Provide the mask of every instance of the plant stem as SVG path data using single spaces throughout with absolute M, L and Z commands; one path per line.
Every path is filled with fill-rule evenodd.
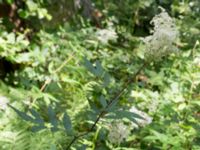
M 130 79 L 125 83 L 123 87 L 114 97 L 107 105 L 104 110 L 101 111 L 93 124 L 90 129 L 86 132 L 78 135 L 73 138 L 67 147 L 66 150 L 69 150 L 70 148 L 73 144 L 74 143 L 80 138 L 90 133 L 91 131 L 92 133 L 97 124 L 100 120 L 107 112 L 105 110 L 109 109 L 113 104 L 118 102 L 119 98 L 123 95 L 124 91 L 127 89 L 128 85 L 135 81 L 137 75 L 144 69 L 147 64 L 145 61 L 143 64 L 137 71 L 134 75 L 132 75 Z
M 74 58 L 75 54 L 75 52 L 74 52 L 68 57 L 70 58 L 67 58 L 55 71 L 54 70 L 52 74 L 55 74 L 61 71 L 66 64 L 73 58 Z M 52 79 L 47 79 L 43 84 L 40 89 L 41 92 L 43 92 L 47 86 L 48 85 L 52 82 Z M 33 98 L 33 101 L 29 104 L 29 108 L 33 108 L 32 107 L 35 103 L 37 99 L 36 97 L 34 100 Z

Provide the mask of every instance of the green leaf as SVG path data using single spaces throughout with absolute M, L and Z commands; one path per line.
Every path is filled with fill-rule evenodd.
M 98 61 L 96 61 L 96 66 L 95 75 L 99 77 L 101 77 L 104 72 L 103 68 L 102 67 L 100 62 Z
M 23 120 L 27 121 L 34 122 L 34 119 L 30 116 L 28 115 L 24 112 L 20 111 L 14 107 L 10 105 L 8 106 L 11 107 Z
M 96 74 L 96 70 L 90 61 L 86 58 L 84 58 L 84 65 L 88 70 L 89 71 L 93 74 L 95 75 Z
M 58 126 L 57 128 L 58 124 L 58 123 L 55 112 L 54 111 L 50 105 L 48 108 L 48 114 L 50 121 L 50 122 L 53 127 L 52 126 L 51 131 L 53 131 L 53 132 L 58 130 Z
M 33 131 L 31 132 L 37 132 L 46 128 L 45 126 L 33 126 L 31 130 Z
M 11 4 L 15 1 L 13 0 L 7 0 L 5 1 L 9 4 Z
M 63 124 L 66 131 L 70 136 L 72 133 L 72 126 L 70 118 L 66 112 L 64 114 L 63 120 Z
M 27 11 L 25 10 L 19 9 L 18 12 L 19 16 L 24 19 L 26 19 L 29 15 Z
M 110 84 L 110 76 L 107 72 L 104 74 L 103 81 L 103 86 L 106 87 Z
M 126 110 L 120 110 L 116 111 L 116 114 L 122 116 L 122 117 L 131 118 L 129 117 L 133 118 L 144 119 L 144 118 L 137 114 Z
M 149 137 L 150 138 L 146 137 L 146 139 L 153 139 L 153 136 L 155 140 L 158 140 L 164 143 L 168 143 L 169 141 L 168 136 L 164 134 L 158 132 L 154 130 L 151 130 L 151 133 L 154 135 Z
M 50 150 L 57 150 L 56 145 L 54 144 L 52 144 L 50 148 Z
M 130 112 L 125 110 L 114 110 L 114 111 L 108 114 L 107 114 L 106 118 L 111 119 L 121 119 L 126 118 L 135 123 L 138 124 L 138 121 L 137 123 L 136 118 L 143 119 L 145 119 L 139 115 L 135 113 Z
M 35 123 L 39 124 L 40 125 L 44 125 L 44 121 L 38 112 L 37 113 L 34 109 L 30 109 L 31 114 L 35 117 Z
M 107 104 L 107 102 L 104 96 L 102 95 L 101 95 L 99 100 L 103 108 L 106 108 Z
M 118 103 L 118 98 L 115 98 L 114 101 L 113 99 L 111 104 L 107 109 L 108 112 L 112 112 L 116 111 L 117 107 L 116 107 Z
M 119 110 L 115 112 L 116 114 L 117 115 L 121 117 L 123 117 L 127 118 L 131 120 L 133 118 L 144 119 L 144 118 L 137 114 L 129 111 L 123 110 Z

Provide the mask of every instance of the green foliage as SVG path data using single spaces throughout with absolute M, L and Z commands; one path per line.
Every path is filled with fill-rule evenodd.
M 200 103 L 200 58 L 199 35 L 200 31 L 199 18 L 199 0 L 183 1 L 176 0 L 172 1 L 138 0 L 134 1 L 130 0 L 91 1 L 87 0 L 83 2 L 76 0 L 67 2 L 63 1 L 58 2 L 53 0 L 48 1 L 42 0 L 35 0 L 17 1 L 8 0 L 0 2 L 9 6 L 16 6 L 15 15 L 6 14 L 2 15 L 0 10 L 0 117 L 0 149 L 5 150 L 29 150 L 36 149 L 41 150 L 86 149 L 90 150 L 99 149 L 150 149 L 163 150 L 167 149 L 200 150 L 200 113 L 199 109 Z M 157 22 L 162 21 L 159 6 L 164 8 L 166 12 L 164 16 L 168 18 L 168 22 L 162 23 L 160 27 Z M 179 38 L 176 42 L 171 36 L 176 28 L 179 32 Z M 146 59 L 147 49 L 151 51 L 151 62 Z M 165 53 L 166 50 L 171 51 L 171 47 L 179 50 L 175 53 Z M 154 15 L 154 28 L 150 23 Z M 57 18 L 55 14 L 60 14 L 61 10 L 63 14 Z M 69 143 L 75 139 L 69 149 Z M 55 11 L 54 7 L 59 9 L 59 13 Z M 144 44 L 141 39 L 147 39 Z M 174 18 L 173 24 L 166 24 L 171 22 Z M 172 30 L 166 30 L 165 26 Z M 71 19 L 66 20 L 69 15 Z M 8 22 L 12 24 L 11 29 Z M 17 21 L 22 22 L 17 25 Z

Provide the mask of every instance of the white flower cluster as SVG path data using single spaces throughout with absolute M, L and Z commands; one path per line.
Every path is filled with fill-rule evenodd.
M 150 36 L 148 36 L 142 39 L 144 41 L 145 45 L 145 53 L 144 55 L 146 59 L 154 60 L 157 61 L 159 60 L 164 56 L 177 51 L 177 49 L 174 43 L 178 38 L 178 36 L 179 34 L 177 29 L 176 28 L 174 21 L 163 8 L 162 11 L 162 12 L 154 17 L 150 23 L 154 25 L 153 34 Z
M 129 136 L 130 132 L 130 130 L 128 126 L 123 123 L 124 122 L 120 120 L 116 120 L 111 124 L 109 124 L 109 131 L 108 138 L 111 143 L 116 144 L 120 144 L 125 139 Z
M 136 125 L 136 123 L 132 123 L 133 128 L 136 128 L 143 127 L 151 123 L 152 122 L 152 118 L 150 116 L 143 112 L 139 110 L 135 107 L 133 105 L 129 111 L 133 113 L 137 114 L 143 118 L 144 119 L 135 118 L 135 119 L 137 123 Z
M 0 96 L 0 109 L 5 110 L 7 107 L 7 103 L 9 102 L 8 98 L 4 96 Z
M 117 38 L 117 36 L 116 32 L 112 29 L 101 29 L 102 30 L 98 30 L 96 33 L 97 38 L 101 43 L 106 44 L 107 44 L 109 40 L 116 40 Z
M 148 111 L 151 115 L 152 114 L 156 113 L 159 107 L 160 99 L 160 95 L 157 91 L 155 92 L 148 90 L 137 91 L 133 90 L 132 92 L 131 90 L 131 98 L 132 96 L 137 103 L 138 101 L 137 105 L 138 107 L 148 109 Z

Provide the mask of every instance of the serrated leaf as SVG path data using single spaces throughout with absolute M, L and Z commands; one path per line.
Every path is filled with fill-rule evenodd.
M 107 114 L 106 118 L 111 119 L 119 119 L 126 118 L 135 123 L 135 124 L 139 124 L 138 123 L 136 120 L 137 118 L 140 119 L 145 119 L 139 115 L 135 113 L 123 110 L 116 110 L 111 113 Z
M 106 108 L 107 104 L 107 102 L 104 96 L 102 95 L 101 95 L 99 100 L 103 108 Z
M 34 122 L 34 119 L 30 116 L 28 115 L 24 112 L 20 111 L 14 107 L 10 105 L 8 106 L 11 107 L 23 120 L 27 121 Z
M 95 75 L 96 74 L 96 70 L 90 61 L 86 58 L 84 58 L 84 65 L 88 70 L 89 71 L 93 74 Z
M 35 117 L 35 123 L 42 125 L 44 125 L 44 121 L 38 112 L 37 113 L 34 109 L 30 109 L 31 114 Z
M 115 112 L 116 114 L 116 115 L 127 118 L 131 120 L 132 118 L 145 119 L 143 117 L 135 113 L 129 111 L 123 110 L 119 110 Z
M 48 108 L 48 114 L 50 122 L 53 127 L 52 126 L 51 131 L 54 131 L 52 132 L 57 131 L 58 127 L 57 129 L 58 123 L 55 112 L 54 111 L 50 105 Z
M 107 109 L 108 112 L 112 112 L 116 111 L 116 108 L 118 108 L 114 106 L 116 106 L 118 102 L 118 98 L 115 98 Z
M 104 72 L 103 68 L 102 67 L 100 62 L 98 61 L 96 61 L 96 66 L 95 75 L 99 77 L 101 77 Z
M 63 125 L 65 129 L 68 134 L 72 134 L 72 126 L 70 118 L 66 112 L 64 114 L 63 121 Z
M 110 84 L 110 76 L 107 72 L 104 74 L 103 81 L 103 86 L 106 87 Z
M 88 103 L 89 103 L 91 109 L 96 112 L 99 112 L 99 109 L 97 107 L 95 102 L 91 100 L 88 99 Z
M 33 126 L 31 130 L 33 131 L 31 132 L 37 132 L 41 130 L 45 129 L 45 126 Z

